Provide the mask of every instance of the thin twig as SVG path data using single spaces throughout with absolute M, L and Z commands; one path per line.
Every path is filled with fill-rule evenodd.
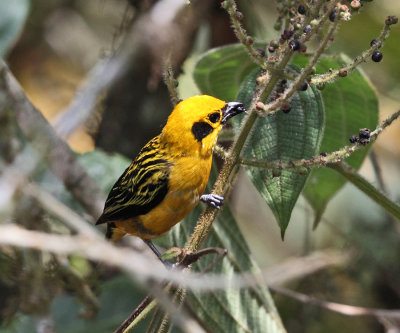
M 174 108 L 177 104 L 178 104 L 180 100 L 177 89 L 178 82 L 174 77 L 174 75 L 170 59 L 169 60 L 169 56 L 165 61 L 164 63 L 163 74 L 164 82 L 168 89 L 170 96 L 171 102 Z
M 126 331 L 129 327 L 132 328 L 135 326 L 131 326 L 134 321 L 139 321 L 141 317 L 146 316 L 148 312 L 149 312 L 156 306 L 156 302 L 154 301 L 153 301 L 153 297 L 149 295 L 140 303 L 137 307 L 124 321 L 114 332 L 115 333 L 121 333 Z M 152 302 L 155 304 L 151 307 L 150 305 Z M 147 309 L 147 312 L 144 312 L 145 309 Z
M 232 23 L 232 27 L 238 39 L 245 47 L 248 52 L 250 59 L 262 68 L 266 69 L 269 68 L 268 64 L 265 58 L 260 55 L 253 45 L 253 39 L 248 35 L 246 31 L 241 24 L 237 14 L 238 14 L 236 1 L 230 0 L 232 2 L 227 9 L 229 15 Z
M 148 257 L 129 248 L 123 247 L 117 247 L 107 241 L 80 235 L 76 236 L 58 235 L 24 229 L 15 225 L 0 225 L 0 244 L 15 246 L 21 248 L 30 248 L 42 251 L 46 251 L 56 254 L 78 254 L 88 259 L 100 262 L 123 269 L 136 280 L 143 281 L 168 281 L 177 286 L 181 286 L 199 291 L 210 291 L 231 288 L 247 288 L 266 284 L 271 285 L 280 284 L 312 273 L 327 266 L 345 264 L 353 254 L 333 251 L 316 252 L 306 257 L 292 258 L 281 264 L 264 271 L 248 272 L 226 276 L 222 274 L 211 274 L 193 273 L 183 270 L 165 270 L 153 269 L 159 263 L 152 257 Z
M 269 169 L 286 170 L 291 169 L 319 167 L 323 167 L 329 164 L 334 164 L 340 162 L 349 157 L 353 153 L 365 147 L 365 146 L 359 143 L 355 143 L 354 145 L 346 146 L 341 149 L 323 156 L 321 155 L 315 156 L 310 159 L 304 159 L 292 161 L 284 161 L 280 160 L 272 161 L 267 161 L 244 159 L 240 159 L 240 162 L 244 165 Z M 375 141 L 382 132 L 385 129 L 400 116 L 400 110 L 395 112 L 381 123 L 374 131 L 370 133 L 370 140 Z
M 358 65 L 365 62 L 370 56 L 371 58 L 372 53 L 378 49 L 389 36 L 390 32 L 390 26 L 385 24 L 383 29 L 378 38 L 379 42 L 373 44 L 370 48 L 365 51 L 359 56 L 358 56 L 350 63 L 346 66 L 343 67 L 339 70 L 333 70 L 328 73 L 313 76 L 310 83 L 315 84 L 322 84 L 332 82 L 340 76 L 340 72 L 347 71 L 348 74 L 355 70 Z
M 171 55 L 171 61 L 174 67 L 181 63 L 189 50 L 188 45 L 191 45 L 192 33 L 200 23 L 201 14 L 211 7 L 211 0 L 194 1 L 189 7 L 184 1 L 161 0 L 157 2 L 152 8 L 135 21 L 121 45 L 120 49 L 108 58 L 99 61 L 87 76 L 86 83 L 79 88 L 73 101 L 56 118 L 54 124 L 58 134 L 65 138 L 69 137 L 76 128 L 85 123 L 92 115 L 94 109 L 109 87 L 125 74 L 128 68 L 142 63 L 143 54 L 153 58 L 151 62 L 156 73 L 161 72 L 163 58 L 166 50 L 172 45 L 175 52 Z M 163 15 L 163 21 L 159 18 L 164 7 L 168 8 L 168 15 Z M 95 118 L 100 118 L 97 114 Z
M 67 225 L 74 230 L 80 234 L 95 238 L 102 239 L 103 236 L 94 226 L 87 222 L 75 212 L 58 200 L 53 196 L 39 187 L 36 183 L 29 183 L 27 179 L 25 179 L 26 183 L 24 190 L 26 194 L 33 196 L 46 211 L 60 219 Z
M 323 39 L 318 47 L 315 51 L 313 56 L 310 60 L 308 64 L 303 68 L 299 76 L 295 80 L 289 89 L 286 90 L 280 97 L 269 103 L 265 105 L 262 98 L 257 104 L 257 107 L 259 116 L 267 116 L 275 113 L 279 111 L 283 103 L 287 101 L 298 91 L 301 84 L 305 81 L 306 77 L 310 74 L 313 67 L 317 62 L 321 56 L 321 54 L 325 51 L 330 37 L 334 32 L 338 26 L 339 20 L 335 20 L 330 26 Z
M 60 179 L 77 200 L 81 203 L 93 217 L 97 218 L 100 214 L 104 203 L 105 197 L 93 179 L 88 175 L 86 171 L 78 162 L 68 145 L 59 138 L 51 126 L 42 115 L 34 106 L 27 97 L 19 84 L 8 68 L 4 61 L 0 60 L 0 86 L 9 107 L 15 114 L 18 125 L 24 134 L 38 153 L 40 158 L 46 161 L 51 169 Z
M 367 316 L 391 318 L 396 319 L 400 319 L 400 309 L 390 310 L 374 308 L 369 308 L 349 305 L 321 300 L 315 297 L 307 295 L 284 288 L 280 287 L 270 287 L 270 289 L 280 294 L 291 298 L 308 305 L 316 306 L 348 316 Z

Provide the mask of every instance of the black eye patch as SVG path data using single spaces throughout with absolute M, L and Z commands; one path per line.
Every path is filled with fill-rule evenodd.
M 220 117 L 220 113 L 218 112 L 217 112 L 210 114 L 208 117 L 208 119 L 213 123 L 217 123 L 215 122 L 219 121 Z
M 213 127 L 211 127 L 208 123 L 204 122 L 197 122 L 193 124 L 192 128 L 192 132 L 194 135 L 197 141 L 201 141 L 202 139 L 208 135 L 213 131 Z

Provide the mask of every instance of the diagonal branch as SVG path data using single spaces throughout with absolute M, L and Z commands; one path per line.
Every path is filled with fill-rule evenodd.
M 332 311 L 339 313 L 346 316 L 371 316 L 379 318 L 382 317 L 387 318 L 400 319 L 400 309 L 390 310 L 374 308 L 370 308 L 355 306 L 321 300 L 315 297 L 307 295 L 284 288 L 280 287 L 271 287 L 270 289 L 280 294 L 291 298 L 308 305 L 316 306 Z
M 41 159 L 45 160 L 50 168 L 60 179 L 77 200 L 81 203 L 94 218 L 100 215 L 105 198 L 94 180 L 89 176 L 84 168 L 77 161 L 74 154 L 65 142 L 59 138 L 51 126 L 36 107 L 32 104 L 15 78 L 4 61 L 0 60 L 0 88 L 3 94 L 1 97 L 2 101 L 1 105 L 6 105 L 14 112 L 18 126 L 38 153 Z

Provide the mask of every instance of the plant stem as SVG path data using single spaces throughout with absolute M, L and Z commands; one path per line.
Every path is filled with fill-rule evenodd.
M 308 168 L 317 167 L 322 167 L 328 164 L 335 164 L 340 162 L 349 157 L 353 153 L 363 148 L 365 146 L 359 143 L 355 143 L 354 145 L 344 146 L 344 147 L 325 156 L 315 156 L 309 159 L 305 159 L 289 161 L 276 160 L 272 161 L 254 160 L 240 158 L 240 164 L 261 168 L 282 170 L 293 169 L 298 169 L 304 167 Z M 375 130 L 370 133 L 370 141 L 375 141 L 385 128 L 387 128 L 392 122 L 400 117 L 400 110 L 395 112 L 377 126 Z
M 400 222 L 400 206 L 392 201 L 364 178 L 354 169 L 346 163 L 343 162 L 338 164 L 332 164 L 328 166 L 339 173 L 373 200 L 382 207 Z
M 313 76 L 311 82 L 313 84 L 317 84 L 328 83 L 332 82 L 339 77 L 340 72 L 345 70 L 349 73 L 355 70 L 357 66 L 364 62 L 371 56 L 373 52 L 379 49 L 379 44 L 383 44 L 385 40 L 389 37 L 390 31 L 390 25 L 385 25 L 381 32 L 381 33 L 377 39 L 380 41 L 373 45 L 359 56 L 354 59 L 351 63 L 344 67 L 339 70 L 333 70 L 328 73 Z

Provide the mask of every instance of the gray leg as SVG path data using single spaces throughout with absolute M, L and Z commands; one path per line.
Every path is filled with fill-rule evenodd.
M 171 264 L 162 258 L 160 253 L 156 247 L 151 241 L 152 240 L 147 239 L 143 239 L 143 240 L 156 255 L 158 258 L 164 265 L 167 269 L 170 269 L 172 266 L 172 264 Z
M 200 197 L 200 200 L 212 206 L 217 209 L 220 209 L 222 206 L 224 202 L 224 198 L 221 196 L 214 194 L 205 194 Z

